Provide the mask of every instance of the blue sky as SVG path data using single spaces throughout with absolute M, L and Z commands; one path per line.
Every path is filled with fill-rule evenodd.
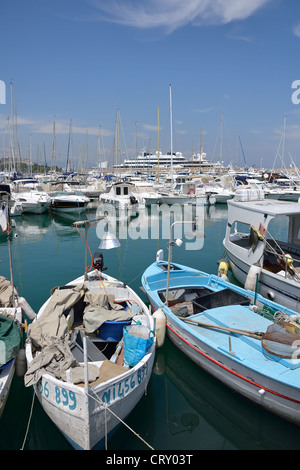
M 70 122 L 72 118 L 73 163 L 78 166 L 80 155 L 84 166 L 88 149 L 89 167 L 96 162 L 97 136 L 101 134 L 101 151 L 111 163 L 117 111 L 119 107 L 121 158 L 133 156 L 143 148 L 155 152 L 158 144 L 158 107 L 159 111 L 159 143 L 161 151 L 169 151 L 170 144 L 169 84 L 172 90 L 173 132 L 173 149 L 190 158 L 192 151 L 199 151 L 201 133 L 203 147 L 208 159 L 243 164 L 244 160 L 241 149 L 236 145 L 239 133 L 247 165 L 270 168 L 282 166 L 278 152 L 286 115 L 286 134 L 283 163 L 288 167 L 292 159 L 300 167 L 300 104 L 292 103 L 292 83 L 300 78 L 299 56 L 300 48 L 300 0 L 48 0 L 11 0 L 3 2 L 0 11 L 0 80 L 6 84 L 6 104 L 0 104 L 0 156 L 8 145 L 8 118 L 11 113 L 11 84 L 12 80 L 14 114 L 17 118 L 17 133 L 22 156 L 28 157 L 30 139 L 33 161 L 44 161 L 44 147 L 47 163 L 51 164 L 53 125 L 54 115 L 56 122 L 56 162 L 62 166 L 66 164 Z M 222 155 L 220 148 L 220 123 L 223 115 Z

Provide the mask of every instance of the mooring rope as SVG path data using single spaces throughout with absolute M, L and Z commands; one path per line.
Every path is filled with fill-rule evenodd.
M 90 389 L 91 390 L 92 390 L 95 395 L 95 396 L 90 395 L 92 394 L 87 393 L 88 396 L 93 399 L 97 402 L 104 407 L 105 413 L 105 450 L 107 450 L 107 418 L 106 411 L 108 411 L 126 427 L 137 437 L 148 447 L 152 450 L 154 450 L 154 448 L 148 443 L 136 432 L 124 421 L 111 410 L 106 403 L 103 402 L 99 397 L 94 390 Z
M 20 450 L 24 450 L 25 443 L 27 439 L 27 437 L 29 430 L 30 425 L 32 416 L 34 403 L 35 399 L 35 392 L 33 389 L 33 397 L 31 405 L 30 413 L 28 422 L 26 430 L 25 435 L 22 446 L 21 446 Z

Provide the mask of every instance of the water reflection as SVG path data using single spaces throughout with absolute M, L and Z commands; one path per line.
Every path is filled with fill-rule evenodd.
M 157 351 L 155 366 L 146 393 L 126 421 L 136 434 L 122 425 L 109 442 L 109 450 L 118 449 L 146 450 L 147 446 L 138 438 L 137 433 L 156 450 L 237 449 L 275 449 L 298 450 L 300 446 L 300 429 L 274 416 L 231 391 L 201 370 L 181 353 L 167 340 L 162 349 Z M 12 239 L 14 256 L 15 282 L 20 292 L 36 311 L 48 297 L 50 289 L 57 285 L 63 285 L 84 272 L 84 243 L 72 224 L 76 220 L 55 215 L 44 214 L 39 216 L 29 214 L 20 218 L 15 229 L 19 236 Z M 140 290 L 141 276 L 147 266 L 154 261 L 157 249 L 167 247 L 170 224 L 165 234 L 162 230 L 162 214 L 157 214 L 157 219 L 153 218 L 154 214 L 143 208 L 133 214 L 114 214 L 118 233 L 131 227 L 132 238 L 121 239 L 121 248 L 104 252 L 105 264 L 109 266 L 109 274 L 127 283 L 147 301 Z M 224 251 L 223 241 L 227 219 L 227 208 L 223 206 L 205 207 L 202 220 L 205 236 L 202 240 L 203 248 L 194 251 L 176 247 L 173 251 L 173 260 L 207 272 L 217 274 L 217 260 L 221 258 Z M 31 390 L 20 387 L 20 382 L 14 382 L 10 402 L 0 423 L 0 433 L 3 437 L 0 449 L 19 449 L 24 437 L 29 418 L 32 399 Z M 45 414 L 36 402 L 25 449 L 70 449 L 68 443 Z M 88 230 L 88 242 L 92 252 L 97 251 L 99 240 L 96 225 Z M 7 248 L 3 246 L 1 252 L 3 275 L 9 275 Z M 103 207 L 86 211 L 87 218 L 93 219 L 102 214 Z M 159 240 L 151 239 L 151 226 L 154 234 L 159 225 Z M 173 216 L 179 218 L 185 214 L 177 208 Z M 79 220 L 83 220 L 85 214 L 81 214 Z
M 165 383 L 168 416 L 169 432 L 175 433 L 182 432 L 184 429 L 191 434 L 197 428 L 198 437 L 203 435 L 203 430 L 207 426 L 211 426 L 210 443 L 206 443 L 207 448 L 202 446 L 200 438 L 200 449 L 215 447 L 222 435 L 222 448 L 234 448 L 243 450 L 274 449 L 300 449 L 299 434 L 299 428 L 269 413 L 240 396 L 221 384 L 199 368 L 178 351 L 168 340 L 163 349 L 157 353 L 154 373 L 158 372 L 166 378 Z M 170 383 L 174 386 L 177 394 L 185 398 L 190 408 L 183 409 L 178 407 L 173 397 L 167 396 L 170 389 Z

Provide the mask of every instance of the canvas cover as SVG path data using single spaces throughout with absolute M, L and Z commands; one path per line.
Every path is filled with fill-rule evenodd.
M 4 277 L 0 275 L 0 307 L 12 307 L 12 286 L 10 281 Z M 17 295 L 17 291 L 15 287 L 14 288 L 14 293 L 16 297 Z
M 72 372 L 72 380 L 74 384 L 84 382 L 84 368 L 80 366 L 71 352 L 67 343 L 60 339 L 52 344 L 44 348 L 41 353 L 37 355 L 29 365 L 26 373 L 24 379 L 25 386 L 28 387 L 37 383 L 44 373 L 48 373 L 59 379 L 67 381 L 67 370 L 71 368 Z M 90 364 L 88 366 L 88 371 L 89 381 L 95 381 L 99 375 L 99 369 L 96 365 Z
M 69 309 L 84 295 L 84 301 L 88 303 L 83 317 L 86 333 L 92 332 L 99 328 L 104 321 L 109 320 L 126 320 L 131 318 L 137 313 L 129 308 L 126 312 L 123 306 L 114 301 L 114 297 L 98 290 L 87 292 L 83 283 L 75 286 L 53 289 L 52 294 L 43 312 L 28 328 L 28 337 L 30 338 L 33 348 L 39 351 L 29 365 L 26 373 L 24 379 L 25 386 L 31 386 L 38 382 L 38 381 L 44 373 L 49 373 L 62 380 L 66 380 L 66 371 L 71 368 L 73 383 L 79 383 L 84 382 L 84 367 L 79 364 L 72 353 L 67 340 L 69 335 L 69 327 L 64 312 Z M 89 383 L 95 381 L 99 376 L 99 367 L 89 363 L 88 368 Z
M 20 348 L 21 340 L 21 336 L 20 331 L 14 320 L 4 315 L 0 314 L 0 367 L 1 367 L 12 359 L 16 357 Z
M 52 291 L 52 295 L 42 314 L 28 327 L 28 336 L 32 343 L 32 347 L 40 351 L 34 358 L 29 365 L 26 373 L 24 379 L 25 386 L 30 386 L 36 384 L 43 374 L 47 372 L 58 378 L 65 380 L 66 371 L 71 367 L 74 372 L 73 377 L 73 381 L 78 380 L 79 382 L 84 380 L 83 373 L 83 367 L 80 366 L 71 352 L 68 344 L 65 340 L 69 333 L 69 328 L 64 312 L 73 306 L 83 295 L 83 284 L 63 289 L 56 288 Z M 93 369 L 88 373 L 91 374 L 91 381 L 98 377 Z
M 88 304 L 85 310 L 83 318 L 86 332 L 89 334 L 97 330 L 106 320 L 115 321 L 123 321 L 130 320 L 136 313 L 130 308 L 124 311 L 124 308 L 120 303 L 116 302 L 113 295 L 107 295 L 106 293 L 97 291 L 87 291 L 84 299 Z
M 83 289 L 83 284 L 64 289 L 54 289 L 51 297 L 42 314 L 28 327 L 28 335 L 31 340 L 33 347 L 37 349 L 40 349 L 53 343 L 56 339 L 63 338 L 68 334 L 69 330 L 68 324 L 64 312 L 72 307 L 82 296 L 84 292 Z

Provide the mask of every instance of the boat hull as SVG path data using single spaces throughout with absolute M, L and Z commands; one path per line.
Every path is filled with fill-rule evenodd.
M 195 344 L 194 337 L 186 333 L 186 331 L 176 327 L 171 321 L 167 321 L 167 335 L 175 346 L 198 366 L 230 388 L 250 400 L 289 421 L 300 424 L 300 411 L 299 396 L 295 395 L 291 397 L 291 390 L 287 387 L 278 386 L 277 382 L 270 380 L 266 380 L 265 376 L 254 374 L 251 370 L 251 378 L 249 378 L 249 369 L 242 366 L 237 369 L 236 363 L 227 358 L 224 359 L 224 354 L 216 354 L 214 350 L 201 343 Z M 286 404 L 287 399 L 288 396 L 289 405 L 287 410 Z M 295 398 L 296 402 L 290 400 Z M 272 392 L 265 391 L 267 389 Z
M 46 373 L 34 387 L 35 392 L 44 410 L 48 416 L 64 435 L 73 447 L 77 450 L 83 450 L 100 449 L 105 447 L 105 441 L 108 436 L 130 413 L 144 394 L 150 378 L 155 354 L 154 353 L 154 344 L 139 366 L 112 380 L 103 386 L 91 389 L 86 393 L 83 387 L 60 381 Z
M 21 199 L 19 200 L 22 205 L 23 213 L 40 214 L 47 212 L 49 210 L 50 204 L 49 202 L 36 203 L 34 202 L 22 201 Z
M 161 307 L 166 316 L 167 335 L 171 341 L 178 349 L 198 366 L 234 391 L 275 414 L 300 426 L 300 398 L 299 385 L 295 385 L 299 374 L 299 365 L 295 366 L 288 365 L 286 370 L 279 374 L 276 360 L 268 362 L 262 350 L 261 341 L 257 340 L 240 339 L 237 335 L 217 332 L 212 328 L 200 328 L 180 319 L 172 313 L 171 309 L 158 300 L 158 293 L 166 289 L 166 276 L 155 276 L 150 266 L 145 272 L 142 278 L 142 283 L 154 311 Z M 188 286 L 189 291 L 199 288 L 204 283 L 197 280 L 197 271 L 192 270 L 191 275 L 185 277 L 179 272 L 171 271 L 170 288 L 174 291 L 182 291 Z M 243 317 L 244 307 L 238 306 L 231 306 L 226 313 L 220 309 L 208 310 L 203 313 L 205 319 L 209 318 L 218 324 L 227 324 L 223 320 L 232 316 L 235 307 L 238 314 L 237 321 L 242 323 L 247 320 Z M 212 286 L 221 285 L 225 287 L 232 286 L 225 281 L 211 276 L 208 282 Z M 254 296 L 254 293 L 234 286 L 234 290 L 238 292 L 246 292 L 249 297 Z M 285 380 L 283 372 L 290 376 L 297 373 L 290 382 Z M 267 300 L 267 305 L 279 310 L 280 306 Z M 251 363 L 252 355 L 256 355 L 256 362 Z M 261 316 L 257 316 L 259 322 L 266 322 Z M 268 367 L 272 369 L 272 373 L 268 373 Z M 263 298 L 259 296 L 259 302 Z M 178 275 L 178 282 L 175 280 Z M 242 346 L 241 341 L 245 342 Z M 249 316 L 250 320 L 252 312 Z
M 80 213 L 84 211 L 85 211 L 87 203 L 85 202 L 78 202 L 78 203 L 63 201 L 53 201 L 50 206 L 51 210 L 63 212 L 69 212 Z
M 1 369 L 0 370 L 0 419 L 4 411 L 6 403 L 8 398 L 11 385 L 14 376 L 15 370 L 15 359 L 13 359 L 10 363 L 6 365 L 7 366 Z

